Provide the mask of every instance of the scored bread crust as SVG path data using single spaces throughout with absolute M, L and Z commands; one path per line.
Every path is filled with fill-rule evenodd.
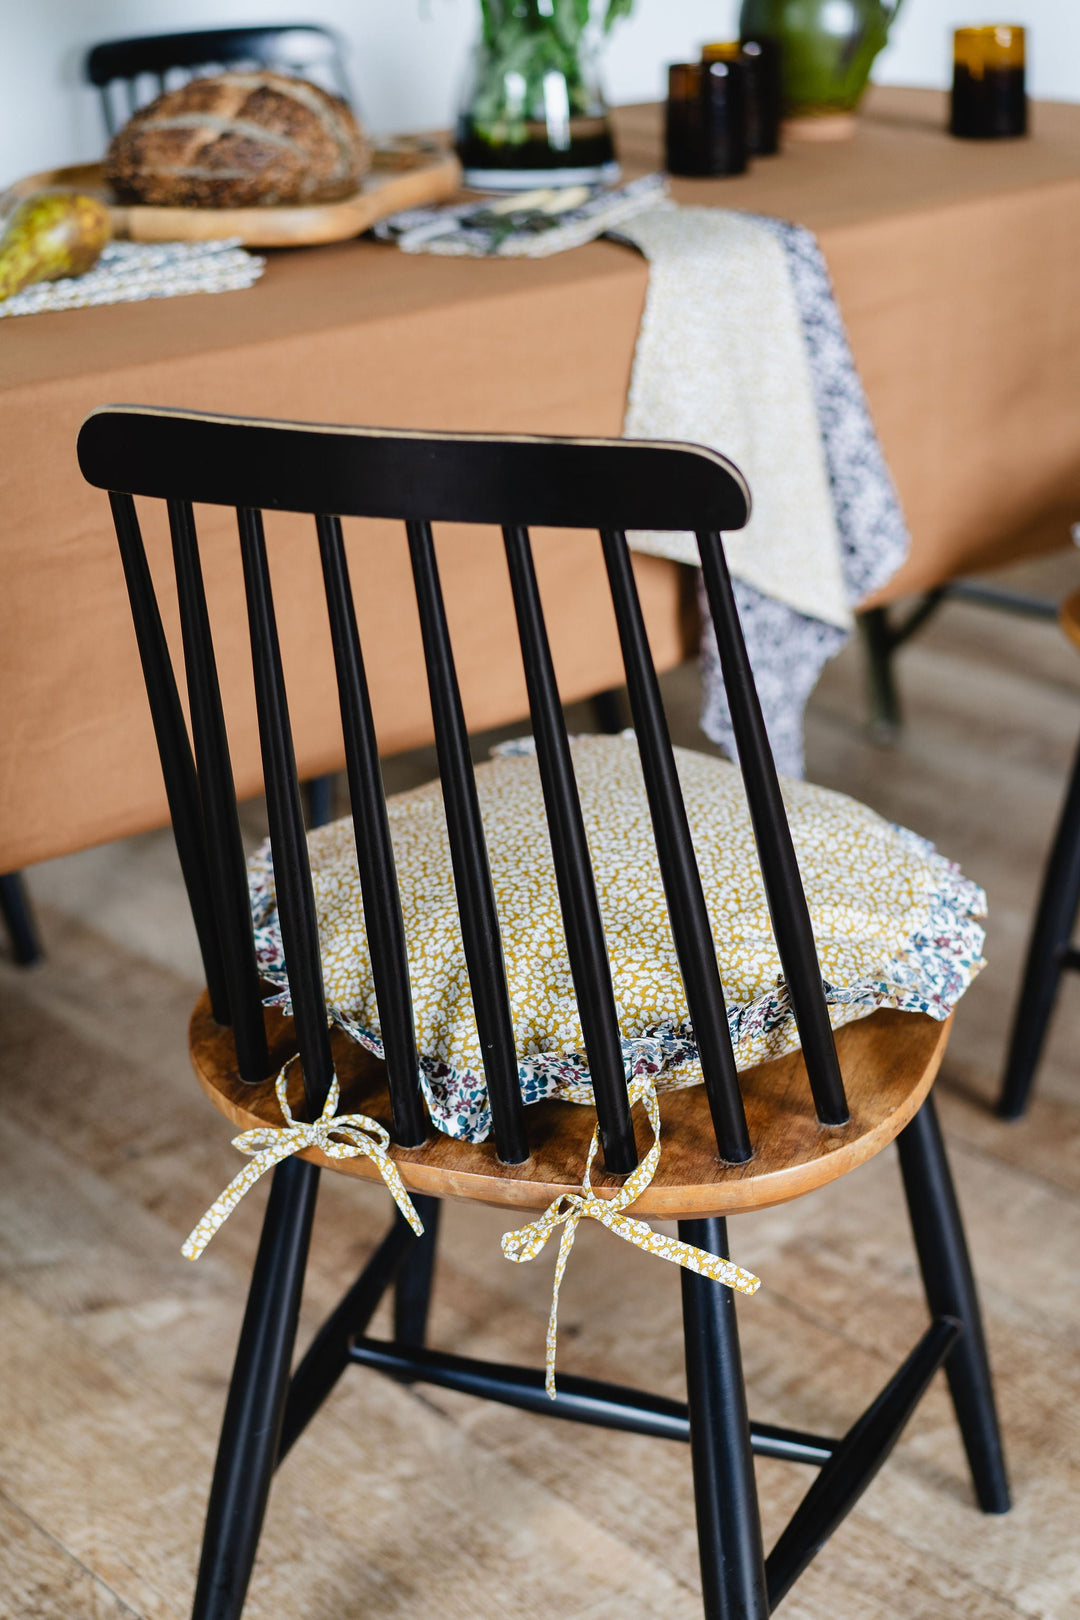
M 370 147 L 347 102 L 310 82 L 279 73 L 258 71 L 199 78 L 162 95 L 136 113 L 110 144 L 104 174 L 118 201 L 146 205 L 230 208 L 328 202 L 352 195 L 370 166 Z

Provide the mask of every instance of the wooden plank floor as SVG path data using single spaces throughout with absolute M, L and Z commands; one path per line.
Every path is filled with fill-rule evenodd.
M 44 923 L 49 961 L 30 973 L 0 962 L 0 1366 L 0 1616 L 5 1620 L 180 1620 L 189 1611 L 203 1503 L 264 1192 L 252 1193 L 196 1267 L 180 1259 L 180 1240 L 237 1167 L 226 1128 L 201 1097 L 188 1070 L 184 1034 L 198 970 L 167 836 L 153 836 L 42 867 L 30 877 Z M 1080 662 L 1051 627 L 951 606 L 903 658 L 909 727 L 895 750 L 874 749 L 864 738 L 858 652 L 850 650 L 827 672 L 809 718 L 810 773 L 931 836 L 991 893 L 990 965 L 962 1006 L 938 1093 L 983 1294 L 1017 1498 L 1007 1520 L 977 1514 L 940 1377 L 881 1476 L 782 1609 L 793 1620 L 1070 1620 L 1080 1614 L 1080 983 L 1066 984 L 1034 1108 L 1023 1125 L 1005 1127 L 990 1112 L 1038 873 L 1080 722 Z M 432 1391 L 417 1393 L 358 1372 L 348 1375 L 278 1475 L 246 1615 L 252 1619 L 391 1620 L 691 1620 L 701 1614 L 687 1449 L 558 1424 Z M 841 1433 L 917 1338 L 925 1319 L 892 1151 L 840 1183 L 795 1205 L 733 1222 L 734 1254 L 765 1281 L 739 1314 L 754 1414 L 761 1419 Z M 588 1225 L 581 1230 L 562 1294 L 560 1368 L 682 1392 L 678 1275 Z M 451 1351 L 540 1362 L 552 1265 L 512 1267 L 500 1258 L 498 1212 L 447 1207 L 432 1336 Z M 389 1202 L 379 1190 L 324 1176 L 305 1311 L 306 1332 L 359 1270 L 387 1222 Z M 760 1464 L 767 1533 L 775 1534 L 809 1476 L 784 1464 Z M 1075 584 L 1080 565 L 1068 556 L 1040 566 L 1026 582 L 1054 595 Z M 692 741 L 692 678 L 680 673 L 668 684 Z

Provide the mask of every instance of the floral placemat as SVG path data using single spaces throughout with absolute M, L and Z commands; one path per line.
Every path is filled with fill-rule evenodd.
M 241 248 L 238 237 L 207 242 L 144 244 L 117 241 L 108 243 L 96 265 L 82 276 L 34 284 L 0 302 L 0 318 L 56 310 L 243 289 L 252 286 L 264 271 L 266 260 Z

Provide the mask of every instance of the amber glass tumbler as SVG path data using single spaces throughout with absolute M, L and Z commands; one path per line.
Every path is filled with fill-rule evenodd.
M 668 95 L 666 105 L 666 144 L 665 161 L 668 172 L 677 175 L 701 175 L 706 173 L 705 158 L 703 84 L 704 69 L 701 63 L 679 63 L 670 65 L 668 72 Z
M 739 61 L 743 68 L 746 106 L 748 151 L 750 156 L 774 155 L 779 149 L 781 110 L 780 48 L 775 40 L 754 40 L 738 42 L 717 42 L 706 44 L 702 51 L 702 63 Z
M 1027 102 L 1025 84 L 1025 29 L 1014 25 L 993 25 L 959 29 L 954 34 L 954 73 L 950 127 L 951 134 L 965 138 L 990 139 L 1023 136 L 1027 130 Z
M 744 68 L 739 59 L 672 65 L 669 69 L 669 89 L 666 107 L 666 167 L 671 174 L 687 176 L 717 176 L 743 173 L 747 166 L 747 122 Z

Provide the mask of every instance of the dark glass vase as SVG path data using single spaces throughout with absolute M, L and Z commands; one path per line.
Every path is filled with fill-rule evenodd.
M 465 183 L 481 189 L 518 189 L 552 185 L 589 184 L 616 179 L 619 172 L 605 103 L 596 70 L 596 40 L 591 28 L 567 29 L 563 7 L 546 5 L 543 0 L 485 0 L 483 36 L 474 54 L 470 78 L 458 118 L 456 148 L 463 165 Z

